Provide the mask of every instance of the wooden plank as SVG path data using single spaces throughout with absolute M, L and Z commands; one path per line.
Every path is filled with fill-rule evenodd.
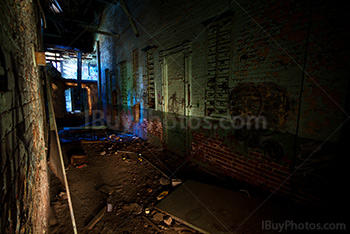
M 132 29 L 134 33 L 138 38 L 139 34 L 139 33 L 133 18 L 131 15 L 129 10 L 124 0 L 119 0 L 119 2 L 122 8 L 126 14 L 129 21 L 131 25 Z
M 142 215 L 142 218 L 155 229 L 159 232 L 161 232 L 160 228 L 154 224 L 151 220 L 146 217 L 147 216 Z
M 65 185 L 63 173 L 62 166 L 60 162 L 59 154 L 58 149 L 57 142 L 55 138 L 55 133 L 54 131 L 50 131 L 49 133 L 50 141 L 49 153 L 48 164 L 50 168 L 54 174 L 64 186 L 64 183 Z
M 46 88 L 48 100 L 48 106 L 50 118 L 50 128 L 55 134 L 55 138 L 57 145 L 57 149 L 59 156 L 59 160 L 61 165 L 61 169 L 63 177 L 63 181 L 66 189 L 67 198 L 70 212 L 73 229 L 73 233 L 76 234 L 78 233 L 75 220 L 74 212 L 69 189 L 68 182 L 65 170 L 64 162 L 61 147 L 57 128 L 54 111 L 52 99 L 51 88 L 51 83 L 49 80 L 46 69 L 44 69 Z
M 90 230 L 101 220 L 104 215 L 106 211 L 106 207 L 103 207 L 95 217 L 94 215 L 94 218 L 89 222 L 87 226 L 86 226 L 88 230 Z

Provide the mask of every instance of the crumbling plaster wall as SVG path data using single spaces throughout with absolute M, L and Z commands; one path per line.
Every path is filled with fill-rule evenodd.
M 346 12 L 340 5 L 325 1 L 236 1 L 135 1 L 127 2 L 141 36 L 135 36 L 123 10 L 118 6 L 110 5 L 102 21 L 102 29 L 122 34 L 119 39 L 100 36 L 102 71 L 107 68 L 116 74 L 113 88 L 117 94 L 119 107 L 118 116 L 119 124 L 114 126 L 120 130 L 134 133 L 160 143 L 177 153 L 191 157 L 203 166 L 219 173 L 273 192 L 305 159 L 305 155 L 313 154 L 315 149 L 325 140 L 335 143 L 341 141 L 342 131 L 338 129 L 345 119 L 344 111 L 348 89 L 347 68 L 349 59 L 346 41 L 349 37 L 345 25 Z M 226 88 L 227 100 L 221 104 L 229 115 L 260 115 L 266 118 L 268 130 L 234 129 L 223 129 L 219 118 L 207 118 L 212 126 L 209 130 L 205 128 L 206 108 L 210 57 L 207 53 L 210 43 L 207 30 L 223 12 L 232 12 L 233 17 L 230 47 L 231 56 Z M 337 150 L 330 154 L 314 154 L 315 159 L 300 169 L 279 191 L 298 200 L 318 201 L 325 197 L 322 193 L 332 181 L 325 171 L 331 161 L 335 161 Z M 153 51 L 156 101 L 154 109 L 148 109 L 147 51 Z M 132 52 L 138 49 L 138 85 L 133 88 Z M 187 102 L 186 85 L 179 85 L 189 72 L 191 75 L 190 106 Z M 141 103 L 141 122 L 134 122 L 133 107 L 137 102 Z M 162 62 L 167 59 L 168 82 L 165 86 L 162 77 Z M 189 128 L 191 121 L 201 121 L 197 128 Z M 191 61 L 190 68 L 186 70 L 185 64 L 189 56 Z M 144 51 L 141 49 L 154 47 L 154 49 Z M 175 123 L 170 130 L 169 122 Z M 182 116 L 187 109 L 188 116 Z
M 39 71 L 39 67 L 34 64 L 34 51 L 38 51 L 41 47 L 39 38 L 40 26 L 36 4 L 31 1 L 2 1 L 0 9 L 0 32 L 1 55 L 4 59 L 1 65 L 4 70 L 0 79 L 7 79 L 7 85 L 1 87 L 0 97 L 1 143 L 1 156 L 0 160 L 1 169 L 0 192 L 1 204 L 0 215 L 1 219 L 0 228 L 0 233 L 47 233 L 48 209 L 49 203 L 47 166 L 44 135 L 44 111 L 42 78 Z

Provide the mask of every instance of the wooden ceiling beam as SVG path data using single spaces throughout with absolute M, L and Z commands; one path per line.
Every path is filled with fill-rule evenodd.
M 138 37 L 140 35 L 137 28 L 133 18 L 131 15 L 129 10 L 125 2 L 125 0 L 119 0 L 121 6 L 124 11 L 125 12 L 130 23 L 133 31 L 136 36 Z
M 47 14 L 47 19 L 54 21 L 65 22 L 70 22 L 74 23 L 79 26 L 87 30 L 88 31 L 96 33 L 114 37 L 119 38 L 120 35 L 115 33 L 108 32 L 100 30 L 99 30 L 97 25 L 89 24 L 86 22 L 78 20 L 60 16 L 48 15 Z
M 96 1 L 101 2 L 107 4 L 117 4 L 119 2 L 120 5 L 123 10 L 126 14 L 129 22 L 134 33 L 137 37 L 140 35 L 135 23 L 135 22 L 125 2 L 125 0 L 98 0 Z

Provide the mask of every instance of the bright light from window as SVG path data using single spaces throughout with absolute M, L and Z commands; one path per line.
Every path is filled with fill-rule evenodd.
M 66 104 L 66 108 L 67 112 L 72 112 L 72 104 L 71 93 L 71 89 L 67 89 L 66 91 L 65 89 L 65 96 Z

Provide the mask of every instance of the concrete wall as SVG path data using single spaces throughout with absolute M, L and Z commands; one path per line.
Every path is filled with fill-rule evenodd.
M 346 98 L 349 86 L 347 69 L 349 58 L 346 40 L 350 37 L 345 28 L 345 12 L 342 7 L 330 1 L 241 1 L 237 2 L 225 1 L 134 1 L 126 1 L 140 33 L 139 37 L 135 36 L 124 12 L 119 5 L 109 5 L 103 17 L 101 29 L 122 34 L 119 39 L 104 36 L 100 36 L 103 90 L 108 90 L 104 70 L 108 69 L 107 80 L 113 73 L 110 93 L 115 91 L 118 105 L 110 106 L 110 97 L 103 96 L 105 113 L 111 113 L 110 108 L 116 109 L 118 123 L 109 127 L 136 134 L 160 144 L 181 155 L 191 156 L 194 161 L 209 169 L 268 191 L 273 191 L 293 172 L 292 177 L 278 191 L 298 200 L 319 202 L 329 195 L 323 193 L 332 180 L 328 175 L 330 162 L 341 161 L 336 150 L 332 153 L 322 153 L 326 147 L 325 140 L 335 149 L 334 145 L 341 141 L 344 132 L 338 129 L 345 119 Z M 249 129 L 248 125 L 241 129 L 225 128 L 231 116 L 263 116 L 267 129 Z M 135 121 L 134 106 L 141 103 L 141 121 Z M 150 93 L 155 95 L 155 108 L 149 108 Z M 306 158 L 312 154 L 314 158 L 303 164 Z M 323 150 L 313 153 L 321 144 Z M 135 61 L 135 50 L 139 52 Z M 293 173 L 297 167 L 299 173 Z
M 0 166 L 1 170 L 0 189 L 1 206 L 0 211 L 0 233 L 47 233 L 47 224 L 49 200 L 48 191 L 48 181 L 44 133 L 44 114 L 42 77 L 39 71 L 39 67 L 35 66 L 34 59 L 34 51 L 39 51 L 41 45 L 38 36 L 40 22 L 36 6 L 32 1 L 1 1 L 0 13 L 1 75 L 0 109 L 1 131 L 0 135 L 1 141 L 1 151 Z

